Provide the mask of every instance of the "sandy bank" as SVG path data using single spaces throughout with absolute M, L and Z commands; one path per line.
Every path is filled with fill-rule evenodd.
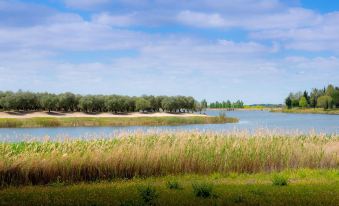
M 60 112 L 50 112 L 52 113 L 44 112 L 0 112 L 0 118 L 23 118 L 44 117 L 54 117 L 58 118 L 71 117 L 158 117 L 173 116 L 182 117 L 203 116 L 207 116 L 203 114 L 181 113 L 167 113 L 163 112 L 149 113 L 139 113 L 137 112 L 121 114 L 105 113 L 99 113 L 91 114 L 93 113 L 73 112 L 66 112 L 68 113 Z

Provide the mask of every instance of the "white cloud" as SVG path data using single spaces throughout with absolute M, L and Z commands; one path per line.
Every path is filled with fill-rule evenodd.
M 308 51 L 339 51 L 339 29 L 338 25 L 339 17 L 339 12 L 334 12 L 323 15 L 312 25 L 302 27 L 290 28 L 283 28 L 253 32 L 251 34 L 252 39 L 267 39 L 278 40 L 283 41 L 286 49 L 292 49 Z
M 199 12 L 195 12 L 187 10 L 179 13 L 177 17 L 178 21 L 182 23 L 194 26 L 201 27 L 224 27 L 233 26 L 231 22 L 228 22 L 220 15 L 216 13 L 212 14 L 207 14 Z
M 289 9 L 280 11 L 273 13 L 251 13 L 245 14 L 241 13 L 235 14 L 223 13 L 225 14 L 217 13 L 213 13 L 197 12 L 188 10 L 180 12 L 177 17 L 179 22 L 189 25 L 199 27 L 218 27 L 222 28 L 235 27 L 242 28 L 250 30 L 267 29 L 272 29 L 277 28 L 281 29 L 285 28 L 289 28 L 289 29 L 319 24 L 322 18 L 321 15 L 317 14 L 313 11 L 300 8 L 289 8 Z
M 109 26 L 83 21 L 84 20 L 65 22 L 63 20 L 59 22 L 52 22 L 48 25 L 29 27 L 14 28 L 12 27 L 0 27 L 0 43 L 4 49 L 18 49 L 22 48 L 31 49 L 49 49 L 56 50 L 54 49 L 65 50 L 106 50 L 138 48 L 143 42 L 147 40 L 147 35 L 139 32 L 126 30 L 114 29 Z
M 125 27 L 137 24 L 137 20 L 136 15 L 135 13 L 123 15 L 111 15 L 105 12 L 93 16 L 91 20 L 95 23 L 108 25 L 112 26 Z
M 64 0 L 66 6 L 75 8 L 86 9 L 90 9 L 97 6 L 101 6 L 109 3 L 113 1 L 109 0 Z

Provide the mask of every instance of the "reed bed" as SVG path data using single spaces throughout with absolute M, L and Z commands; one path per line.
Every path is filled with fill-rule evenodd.
M 98 139 L 86 141 L 80 140 L 72 140 L 56 142 L 39 142 L 0 143 L 0 186 L 19 185 L 35 185 L 56 182 L 75 183 L 73 182 L 87 181 L 110 180 L 116 178 L 146 177 L 185 174 L 194 174 L 229 173 L 233 172 L 240 173 L 250 173 L 279 171 L 287 169 L 308 168 L 339 168 L 339 135 L 330 136 L 318 134 L 301 135 L 295 134 L 279 134 L 267 132 L 248 133 L 244 132 L 217 133 L 209 132 L 163 132 L 157 133 L 153 132 L 137 132 L 121 134 L 110 139 Z
M 61 118 L 49 117 L 19 118 L 0 118 L 0 128 L 20 128 L 43 127 L 68 127 L 91 126 L 148 126 L 171 125 L 196 124 L 210 124 L 233 123 L 238 122 L 238 119 L 230 117 L 222 116 L 196 116 L 182 117 L 177 116 L 173 117 L 65 117 Z

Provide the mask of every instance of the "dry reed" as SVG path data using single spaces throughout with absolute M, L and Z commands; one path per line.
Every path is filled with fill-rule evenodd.
M 47 184 L 53 182 L 63 182 L 70 183 L 82 181 L 88 181 L 107 180 L 115 178 L 124 178 L 143 177 L 193 173 L 195 174 L 226 173 L 232 172 L 247 173 L 278 171 L 286 169 L 307 168 L 338 168 L 339 162 L 339 148 L 332 147 L 339 144 L 339 136 L 329 136 L 318 134 L 301 135 L 295 134 L 280 134 L 265 132 L 259 132 L 252 134 L 244 132 L 218 133 L 208 132 L 204 133 L 198 132 L 172 132 L 148 133 L 136 132 L 123 134 L 110 139 L 98 139 L 86 141 L 80 140 L 73 140 L 58 142 L 38 142 L 0 143 L 0 185 L 28 185 Z

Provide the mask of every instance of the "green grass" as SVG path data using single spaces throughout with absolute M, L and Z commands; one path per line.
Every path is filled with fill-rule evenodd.
M 277 112 L 292 113 L 298 113 L 321 114 L 329 114 L 338 115 L 339 113 L 339 109 L 331 109 L 325 110 L 322 108 L 294 108 L 290 109 L 284 108 L 280 108 L 276 109 L 272 109 L 269 111 L 273 112 Z
M 169 180 L 167 183 L 167 187 L 170 189 L 177 190 L 182 189 L 182 187 L 178 181 L 174 180 Z
M 300 169 L 298 170 L 288 170 L 277 173 L 260 173 L 252 174 L 242 173 L 232 174 L 228 173 L 222 174 L 216 179 L 215 176 L 207 175 L 182 175 L 147 178 L 136 178 L 129 180 L 117 179 L 110 181 L 91 183 L 81 183 L 73 185 L 59 185 L 37 186 L 11 187 L 0 190 L 0 205 L 23 205 L 74 205 L 89 206 L 98 205 L 102 206 L 115 205 L 167 205 L 171 206 L 182 205 L 194 205 L 198 206 L 209 205 L 253 205 L 272 206 L 270 205 L 283 206 L 295 205 L 302 206 L 337 206 L 339 203 L 339 170 L 323 170 Z M 196 195 L 195 191 L 192 185 L 212 185 L 212 195 L 206 198 Z M 287 186 L 281 187 L 274 186 L 272 183 L 272 178 L 277 175 L 288 176 L 291 181 Z M 183 186 L 181 190 L 177 190 L 169 189 L 166 183 L 174 179 Z
M 61 118 L 49 117 L 22 118 L 0 118 L 0 128 L 20 128 L 43 127 L 67 127 L 90 126 L 146 126 L 169 125 L 197 124 L 207 124 L 230 123 L 234 123 L 238 121 L 236 118 L 226 117 L 220 116 L 216 117 L 208 116 L 191 116 L 189 117 L 65 117 Z

